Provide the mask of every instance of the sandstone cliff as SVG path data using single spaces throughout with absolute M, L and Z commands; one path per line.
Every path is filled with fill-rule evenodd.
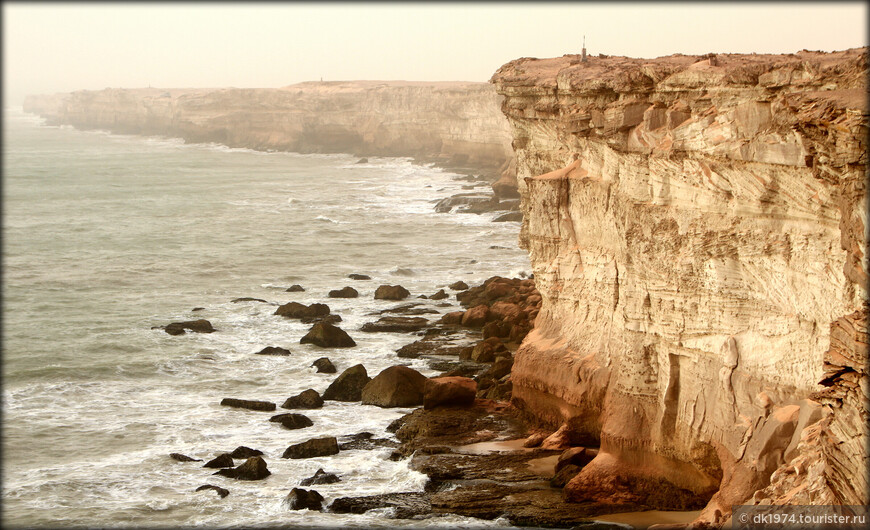
M 492 78 L 512 127 L 524 219 L 520 240 L 529 253 L 543 304 L 534 328 L 517 353 L 512 373 L 514 404 L 552 427 L 566 426 L 576 443 L 600 443 L 600 455 L 566 486 L 569 500 L 637 504 L 674 509 L 706 506 L 702 520 L 722 523 L 734 505 L 754 502 L 867 504 L 867 289 L 866 106 L 867 48 L 827 54 L 672 56 L 649 60 L 614 57 L 519 59 L 502 66 Z
M 31 96 L 24 101 L 24 110 L 44 116 L 49 124 L 65 124 L 84 129 L 102 129 L 117 133 L 180 137 L 190 142 L 215 142 L 233 147 L 300 152 L 350 153 L 362 156 L 405 156 L 452 166 L 477 169 L 496 177 L 507 168 L 511 156 L 509 125 L 500 111 L 500 98 L 489 83 L 434 83 L 358 81 L 354 82 L 309 82 L 273 89 L 109 89 L 48 96 Z

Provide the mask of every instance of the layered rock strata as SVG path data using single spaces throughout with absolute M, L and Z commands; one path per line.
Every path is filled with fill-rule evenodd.
M 479 169 L 495 179 L 511 168 L 510 128 L 499 110 L 500 98 L 488 83 L 452 82 L 432 83 L 357 81 L 353 82 L 307 82 L 276 89 L 110 89 L 27 97 L 23 110 L 44 116 L 49 124 L 65 124 L 84 129 L 102 129 L 117 133 L 179 137 L 189 142 L 215 142 L 232 147 L 312 153 L 349 153 L 361 156 L 392 156 L 413 157 L 446 165 Z M 508 171 L 501 181 L 510 183 L 512 174 Z
M 765 501 L 867 504 L 867 220 L 866 216 L 867 48 L 831 53 L 807 52 L 785 55 L 678 55 L 648 60 L 605 56 L 515 60 L 501 67 L 492 78 L 512 127 L 523 218 L 520 243 L 529 252 L 542 305 L 534 327 L 516 354 L 512 372 L 514 405 L 554 428 L 563 426 L 575 443 L 600 443 L 600 454 L 564 487 L 567 498 L 579 502 L 644 503 L 672 509 L 707 505 L 702 520 L 724 522 L 734 504 Z M 823 475 L 790 499 L 784 481 L 789 463 L 800 457 L 803 475 L 811 464 Z

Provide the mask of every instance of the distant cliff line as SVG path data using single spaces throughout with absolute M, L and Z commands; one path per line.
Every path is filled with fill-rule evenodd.
M 455 82 L 405 82 L 349 81 L 345 82 L 307 82 L 274 89 L 163 89 L 159 88 L 86 90 L 63 94 L 28 96 L 23 103 L 24 111 L 42 116 L 51 125 L 69 125 L 81 129 L 99 129 L 121 134 L 157 135 L 181 138 L 190 143 L 218 143 L 233 147 L 306 153 L 348 153 L 360 156 L 389 156 L 410 157 L 444 167 L 480 173 L 494 181 L 511 166 L 512 153 L 509 123 L 500 110 L 502 98 L 489 83 Z

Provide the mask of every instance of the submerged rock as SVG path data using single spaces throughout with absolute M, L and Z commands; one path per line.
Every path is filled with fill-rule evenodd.
M 254 354 L 261 355 L 268 355 L 287 356 L 292 353 L 287 349 L 279 347 L 267 346 Z
M 280 423 L 287 429 L 294 430 L 309 427 L 313 425 L 311 419 L 304 415 L 292 413 L 286 413 L 280 414 L 271 417 L 269 421 Z
M 452 290 L 463 291 L 469 289 L 469 286 L 463 281 L 458 281 L 449 285 L 447 286 Z
M 335 379 L 323 393 L 323 399 L 350 402 L 360 401 L 362 397 L 362 390 L 371 379 L 368 376 L 365 367 L 361 364 L 357 364 L 347 369 Z
M 409 291 L 400 285 L 381 285 L 376 289 L 374 297 L 376 299 L 391 300 L 402 300 L 406 298 L 410 295 Z
M 363 404 L 375 405 L 381 407 L 411 407 L 423 404 L 423 388 L 427 378 L 415 370 L 405 366 L 397 365 L 384 370 L 366 384 L 361 393 L 361 399 Z
M 356 343 L 345 331 L 327 322 L 319 322 L 311 328 L 307 334 L 300 339 L 301 344 L 310 343 L 322 347 L 338 348 L 355 347 Z
M 336 483 L 342 480 L 336 475 L 332 473 L 327 473 L 320 467 L 313 476 L 300 481 L 300 486 L 305 486 Z
M 371 280 L 371 277 L 367 275 L 361 274 L 353 273 L 348 275 L 348 278 L 355 280 Z
M 275 403 L 264 401 L 246 400 L 231 398 L 224 398 L 220 403 L 221 405 L 252 410 L 263 411 L 272 411 L 276 409 Z
M 268 303 L 267 301 L 262 299 L 250 297 L 242 297 L 234 299 L 230 302 L 235 303 L 251 301 L 266 303 Z
M 290 397 L 281 405 L 282 408 L 289 409 L 318 409 L 323 406 L 324 402 L 319 393 L 312 389 L 308 389 L 298 395 Z
M 361 331 L 370 332 L 412 332 L 421 330 L 429 324 L 428 319 L 421 317 L 399 317 L 387 316 L 379 319 L 378 321 L 365 323 L 361 328 Z
M 244 446 L 239 446 L 230 453 L 229 454 L 232 458 L 237 459 L 246 459 L 254 456 L 258 456 L 263 455 L 262 451 Z
M 436 300 L 440 300 L 448 298 L 449 296 L 443 289 L 439 289 L 437 292 L 429 296 L 429 299 Z
M 314 361 L 311 366 L 315 367 L 317 373 L 336 373 L 337 371 L 336 367 L 333 364 L 327 357 L 323 357 Z
M 229 495 L 230 492 L 226 489 L 211 484 L 207 484 L 197 487 L 195 490 L 196 492 L 208 490 L 214 490 L 222 499 Z
M 384 447 L 395 448 L 401 445 L 397 441 L 386 438 L 374 438 L 372 433 L 368 432 L 362 432 L 342 438 L 346 440 L 338 444 L 341 451 L 350 450 L 371 450 Z
M 339 449 L 336 437 L 324 437 L 309 440 L 298 444 L 291 445 L 282 453 L 282 458 L 299 459 L 333 455 L 338 453 Z
M 236 466 L 231 455 L 227 453 L 224 453 L 204 464 L 203 467 L 210 468 L 226 468 Z
M 307 306 L 298 302 L 291 301 L 278 307 L 274 314 L 282 317 L 295 319 L 323 317 L 330 313 L 330 308 L 324 304 L 315 303 Z
M 347 286 L 341 289 L 329 291 L 328 296 L 331 298 L 355 298 L 359 296 L 358 291 L 351 287 Z
M 295 284 L 287 288 L 285 292 L 304 292 L 305 290 L 302 286 L 298 284 Z
M 255 456 L 247 459 L 244 463 L 237 467 L 232 469 L 223 469 L 215 473 L 215 475 L 220 475 L 241 480 L 261 480 L 272 474 L 267 468 L 266 462 L 259 456 Z
M 322 506 L 323 496 L 314 490 L 307 490 L 299 488 L 293 488 L 287 496 L 284 501 L 291 510 L 299 510 L 306 509 L 316 511 L 322 511 Z
M 185 330 L 198 333 L 211 333 L 216 331 L 208 320 L 204 319 L 200 319 L 192 321 L 176 322 L 168 324 L 164 328 L 165 332 L 171 335 L 180 335 L 185 333 Z
M 202 459 L 197 459 L 178 453 L 170 453 L 171 454 L 169 456 L 173 459 L 177 461 L 183 462 L 202 461 Z
M 329 509 L 331 513 L 347 514 L 361 514 L 373 509 L 386 508 L 393 508 L 393 517 L 400 519 L 407 519 L 431 513 L 431 505 L 428 500 L 429 496 L 427 493 L 415 492 L 405 492 L 401 493 L 393 493 L 369 496 L 353 497 L 342 497 L 334 500 Z

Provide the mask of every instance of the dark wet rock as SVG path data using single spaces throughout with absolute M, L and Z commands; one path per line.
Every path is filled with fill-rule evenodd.
M 387 438 L 374 438 L 372 433 L 366 432 L 362 432 L 352 435 L 342 437 L 342 441 L 339 445 L 339 449 L 343 451 L 348 450 L 371 450 L 384 447 L 391 448 L 397 448 L 401 444 L 395 440 Z
M 397 350 L 397 356 L 401 358 L 418 358 L 423 355 L 432 356 L 430 355 L 447 356 L 457 356 L 463 347 L 453 343 L 448 339 L 441 340 L 433 335 L 420 340 L 405 345 Z
M 386 428 L 386 432 L 394 433 L 398 431 L 404 424 L 406 420 L 407 416 L 403 416 L 398 418 L 390 423 Z
M 418 299 L 427 299 L 430 298 L 426 295 L 425 295 L 422 294 L 417 296 Z
M 445 406 L 454 407 L 458 406 L 462 407 L 471 405 L 474 401 L 477 390 L 477 384 L 474 380 L 464 377 L 438 377 L 440 378 L 428 379 L 425 382 L 423 391 L 424 397 L 423 402 L 425 410 Z
M 255 456 L 259 456 L 264 455 L 262 451 L 244 446 L 239 446 L 229 454 L 232 458 L 237 459 L 246 459 Z
M 378 321 L 365 323 L 361 328 L 361 331 L 370 332 L 414 332 L 422 329 L 430 323 L 427 319 L 420 317 L 401 317 L 387 316 L 379 319 Z
M 557 471 L 553 478 L 550 479 L 550 485 L 555 488 L 562 488 L 575 476 L 583 469 L 581 467 L 573 464 L 568 464 Z
M 244 463 L 233 469 L 223 469 L 215 473 L 215 475 L 220 475 L 241 480 L 261 480 L 272 474 L 267 468 L 266 462 L 259 456 L 255 456 L 247 459 Z
M 351 287 L 347 286 L 341 289 L 329 291 L 328 296 L 331 298 L 355 298 L 359 296 L 358 291 Z
M 342 317 L 337 314 L 329 314 L 329 315 L 314 317 L 304 317 L 300 319 L 300 322 L 304 324 L 314 324 L 318 323 L 323 322 L 331 324 L 336 324 L 342 321 Z
M 505 354 L 509 355 L 507 349 L 500 339 L 496 337 L 492 337 L 479 342 L 474 346 L 470 357 L 472 361 L 480 363 L 489 363 L 494 361 L 499 354 Z
M 271 417 L 269 421 L 274 422 L 281 423 L 283 427 L 293 430 L 309 427 L 313 425 L 311 419 L 304 415 L 293 413 L 285 413 L 283 414 L 279 414 Z
M 235 464 L 231 455 L 227 453 L 224 453 L 204 464 L 203 467 L 212 468 L 223 468 L 234 467 Z
M 177 453 L 170 453 L 170 457 L 175 460 L 182 462 L 202 461 L 202 459 L 196 459 L 183 454 Z
M 230 302 L 235 303 L 253 301 L 257 302 L 268 303 L 267 301 L 262 299 L 250 297 L 242 297 L 234 299 Z
M 522 212 L 516 211 L 512 211 L 501 215 L 492 220 L 494 222 L 522 222 L 523 218 Z
M 500 357 L 480 376 L 498 380 L 511 373 L 513 362 L 512 358 L 504 357 Z
M 327 357 L 323 357 L 314 361 L 311 366 L 315 367 L 317 373 L 336 373 L 337 371 L 336 367 L 333 364 Z
M 288 398 L 280 407 L 287 409 L 318 409 L 323 406 L 324 402 L 319 393 L 312 389 L 308 389 L 297 395 Z
M 363 404 L 375 405 L 381 407 L 409 407 L 418 406 L 423 403 L 423 388 L 427 378 L 417 371 L 406 366 L 397 365 L 385 369 L 367 383 L 361 393 L 361 399 Z
M 463 281 L 458 281 L 449 285 L 447 286 L 452 290 L 463 291 L 469 289 L 469 286 Z
M 368 376 L 365 367 L 361 364 L 357 364 L 343 371 L 329 386 L 323 393 L 323 399 L 350 402 L 360 401 L 362 397 L 362 390 L 371 379 Z
M 438 377 L 452 377 L 457 376 L 462 377 L 473 378 L 477 376 L 486 369 L 486 365 L 460 360 L 432 360 L 428 363 L 430 368 L 437 371 L 442 372 Z
M 204 319 L 198 319 L 198 320 L 170 323 L 163 328 L 165 332 L 171 335 L 180 335 L 185 333 L 185 330 L 198 333 L 211 333 L 216 331 L 208 320 Z
M 312 477 L 307 478 L 300 481 L 301 486 L 319 485 L 324 484 L 330 484 L 340 482 L 341 480 L 336 474 L 326 472 L 321 468 L 319 468 Z
M 494 209 L 498 207 L 498 199 L 495 195 L 486 193 L 461 193 L 439 200 L 435 206 L 436 213 L 447 213 L 453 211 L 469 213 L 480 213 Z
M 374 296 L 375 299 L 391 300 L 402 300 L 406 298 L 410 295 L 409 291 L 400 285 L 381 285 L 376 290 Z
M 312 327 L 307 334 L 300 339 L 300 344 L 310 343 L 320 347 L 331 348 L 338 348 L 355 347 L 356 343 L 344 330 L 327 322 L 319 322 Z
M 298 459 L 333 455 L 338 453 L 339 449 L 336 437 L 324 437 L 308 440 L 308 441 L 292 445 L 287 448 L 282 455 L 282 458 Z
M 575 465 L 581 468 L 593 460 L 598 454 L 598 450 L 594 448 L 578 447 L 573 447 L 564 451 L 559 457 L 555 466 L 555 471 L 558 471 L 569 465 Z
M 236 408 L 241 408 L 260 411 L 274 411 L 276 407 L 275 403 L 264 401 L 250 400 L 246 400 L 231 398 L 224 398 L 219 404 Z
M 208 490 L 214 490 L 222 499 L 229 495 L 230 492 L 226 489 L 211 484 L 207 484 L 197 487 L 195 490 L 196 492 Z
M 393 517 L 399 519 L 406 519 L 429 514 L 431 510 L 431 506 L 428 500 L 429 494 L 418 492 L 404 492 L 358 497 L 342 497 L 334 500 L 329 507 L 329 512 L 344 514 L 361 514 L 373 509 L 384 508 L 391 508 L 393 512 Z
M 443 289 L 439 289 L 437 292 L 429 296 L 430 299 L 435 300 L 440 300 L 448 298 L 449 296 Z
M 465 311 L 456 311 L 454 312 L 449 312 L 445 314 L 440 318 L 439 322 L 446 325 L 460 325 L 462 321 Z
M 322 511 L 322 506 L 323 496 L 314 490 L 307 490 L 299 488 L 293 488 L 287 496 L 284 501 L 291 510 L 299 510 L 306 509 L 314 511 Z
M 291 286 L 284 292 L 304 292 L 305 290 L 302 286 L 298 284 L 295 284 Z
M 255 353 L 259 355 L 266 355 L 287 356 L 292 353 L 287 349 L 279 347 L 268 346 Z
M 430 308 L 420 307 L 422 304 L 417 302 L 405 304 L 392 308 L 383 310 L 378 312 L 370 313 L 374 315 L 379 314 L 381 315 L 386 314 L 400 314 L 405 316 L 427 314 L 437 314 L 438 311 Z
M 280 316 L 297 319 L 306 318 L 314 318 L 326 316 L 330 313 L 330 308 L 324 304 L 315 303 L 307 306 L 298 302 L 289 302 L 278 307 L 274 314 Z
M 205 310 L 205 308 L 203 307 L 195 307 L 191 309 L 192 312 L 196 312 Z
M 355 280 L 371 280 L 371 277 L 367 275 L 354 273 L 348 275 L 348 278 Z

